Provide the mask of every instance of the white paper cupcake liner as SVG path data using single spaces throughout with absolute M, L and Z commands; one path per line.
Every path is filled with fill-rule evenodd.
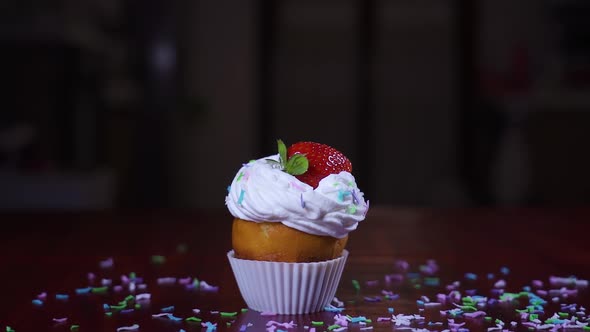
M 259 261 L 239 259 L 234 257 L 234 251 L 230 250 L 227 255 L 241 293 L 248 307 L 257 311 L 272 312 L 278 314 L 302 314 L 322 311 L 334 298 L 348 255 L 348 251 L 344 250 L 341 257 L 328 261 L 305 263 L 294 263 Z

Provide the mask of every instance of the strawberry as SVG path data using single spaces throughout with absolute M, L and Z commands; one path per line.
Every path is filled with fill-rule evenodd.
M 308 170 L 302 174 L 296 175 L 299 180 L 310 185 L 314 188 L 317 188 L 321 179 L 331 174 L 337 174 L 342 171 L 352 172 L 352 164 L 346 156 L 334 148 L 324 144 L 312 142 L 299 142 L 290 146 L 287 151 L 288 160 L 298 154 L 304 155 L 308 161 Z

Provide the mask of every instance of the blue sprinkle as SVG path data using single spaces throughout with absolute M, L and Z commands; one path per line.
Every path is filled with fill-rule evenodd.
M 160 310 L 163 312 L 173 312 L 175 308 L 174 306 L 168 306 L 170 307 L 165 307 Z
M 471 280 L 477 280 L 477 275 L 473 273 L 466 273 L 465 276 L 466 279 Z
M 92 288 L 93 287 L 88 287 L 84 288 L 80 288 L 76 289 L 76 294 L 87 294 L 91 292 Z
M 171 314 L 169 314 L 168 317 L 170 320 L 177 321 L 182 321 L 182 318 L 177 317 Z
M 227 192 L 229 193 L 231 190 L 231 185 L 229 186 L 227 186 Z
M 34 299 L 33 301 L 32 299 L 32 303 L 36 306 L 42 306 L 43 304 L 43 302 L 42 301 L 38 299 Z
M 339 313 L 343 311 L 345 309 L 343 308 L 339 308 L 332 305 L 329 305 L 324 308 L 325 311 L 330 312 L 335 312 Z
M 241 325 L 239 332 L 245 332 L 247 328 L 247 325 Z
M 510 272 L 509 268 L 505 267 L 502 267 L 500 270 L 501 273 L 505 275 L 508 275 Z
M 187 332 L 185 330 L 181 328 L 179 331 L 180 332 Z
M 527 292 L 531 292 L 531 287 L 529 286 L 525 286 L 521 289 L 523 289 L 523 291 Z
M 68 300 L 69 296 L 66 294 L 56 294 L 55 297 L 58 300 Z
M 488 272 L 487 277 L 489 280 L 494 279 L 495 275 L 493 273 L 489 273 Z
M 242 189 L 239 196 L 237 203 L 239 205 L 241 205 L 244 198 L 245 190 Z
M 390 308 L 392 307 L 388 308 L 388 312 L 390 313 L 394 313 L 394 308 Z
M 420 300 L 417 300 L 416 303 L 419 307 L 423 307 L 424 305 L 424 301 Z
M 110 305 L 108 304 L 103 304 L 103 309 L 106 311 L 110 310 Z

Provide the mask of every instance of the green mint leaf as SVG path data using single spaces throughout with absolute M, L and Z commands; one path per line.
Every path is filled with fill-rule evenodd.
M 286 146 L 282 140 L 278 139 L 277 141 L 279 156 L 280 159 L 279 160 L 282 166 L 285 167 L 287 162 L 287 150 Z
M 301 154 L 294 154 L 287 162 L 286 167 L 285 165 L 285 170 L 288 174 L 295 175 L 299 175 L 303 174 L 307 171 L 309 166 L 309 162 L 305 155 Z

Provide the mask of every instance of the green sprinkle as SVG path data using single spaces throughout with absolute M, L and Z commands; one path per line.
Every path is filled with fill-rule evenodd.
M 109 317 L 111 317 L 113 313 L 111 312 L 105 312 L 105 315 Z
M 588 331 L 590 331 L 590 326 L 585 325 L 584 327 L 583 325 L 583 330 Z
M 120 306 L 126 306 L 127 304 L 127 302 L 125 301 L 121 301 L 117 304 Z
M 459 308 L 465 312 L 473 312 L 477 311 L 477 308 L 473 307 L 475 306 L 468 305 L 464 305 Z
M 73 325 L 70 327 L 70 331 L 77 331 L 79 329 L 79 325 Z
M 242 308 L 241 311 L 243 313 L 248 312 L 248 309 L 246 308 Z
M 136 298 L 132 295 L 128 295 L 125 299 L 124 301 L 127 302 L 134 300 Z
M 538 314 L 530 314 L 529 316 L 529 320 L 532 321 L 533 321 L 537 319 L 538 319 Z
M 364 322 L 367 323 L 372 323 L 372 320 L 370 319 L 365 319 Z
M 231 322 L 226 322 L 226 326 L 229 327 L 231 326 Z
M 138 303 L 137 304 L 136 303 L 134 307 L 136 308 L 134 309 L 140 309 L 141 307 L 142 306 Z
M 330 331 L 341 327 L 340 325 L 336 324 L 330 326 L 329 325 L 328 330 L 330 330 Z
M 130 272 L 129 274 L 129 278 L 131 279 L 135 279 L 136 277 L 136 273 L 134 272 Z
M 108 290 L 108 286 L 105 286 L 101 287 L 93 287 L 91 291 L 92 293 L 99 294 L 106 293 Z
M 515 309 L 516 312 L 521 314 L 524 313 L 528 313 L 528 310 L 526 309 Z
M 484 319 L 486 322 L 491 322 L 492 321 L 492 317 L 488 316 L 485 316 Z
M 568 313 L 562 312 L 558 312 L 559 317 L 562 318 L 566 318 L 570 315 Z
M 315 326 L 320 326 L 324 325 L 324 322 L 322 321 L 311 321 L 311 324 Z
M 16 331 L 9 326 L 6 326 L 6 332 L 14 332 Z
M 185 319 L 188 322 L 200 322 L 203 320 L 199 318 L 194 316 L 192 316 Z
M 110 305 L 110 308 L 113 309 L 118 310 L 122 310 L 126 308 L 126 304 L 122 304 L 124 305 Z
M 200 281 L 196 278 L 193 279 L 193 284 L 194 288 L 199 288 Z
M 421 289 L 421 285 L 419 284 L 415 284 L 414 287 L 416 289 Z
M 497 324 L 503 324 L 503 321 L 499 319 L 497 319 L 495 320 L 495 324 L 499 325 Z
M 354 288 L 357 292 L 360 291 L 360 284 L 357 280 L 353 279 L 352 282 Z
M 245 173 L 241 172 L 240 173 L 237 178 L 236 181 L 237 182 L 238 182 L 243 178 L 244 174 Z
M 357 211 L 357 207 L 353 204 L 352 204 L 348 206 L 347 211 L 348 214 L 355 214 Z
M 223 317 L 233 317 L 237 315 L 237 312 L 220 312 L 220 316 Z
M 167 261 L 166 260 L 165 256 L 159 255 L 153 255 L 152 254 L 151 259 L 152 264 L 159 265 L 163 264 Z

